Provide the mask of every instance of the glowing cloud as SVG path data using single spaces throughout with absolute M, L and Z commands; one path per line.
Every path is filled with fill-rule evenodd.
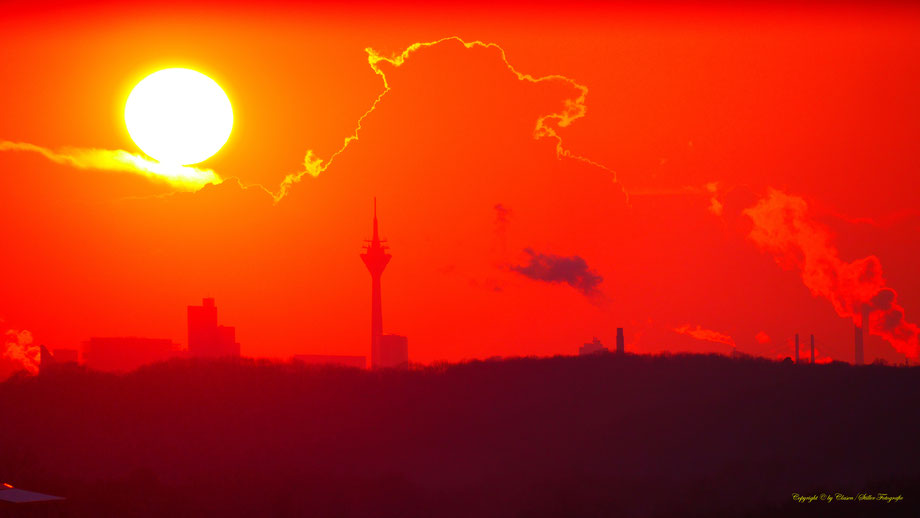
M 713 330 L 703 328 L 698 325 L 694 328 L 692 328 L 688 325 L 684 325 L 674 329 L 676 333 L 687 335 L 699 340 L 729 345 L 734 350 L 736 347 L 735 341 L 729 336 Z
M 811 218 L 807 204 L 802 198 L 771 189 L 766 197 L 743 212 L 754 222 L 749 237 L 762 249 L 773 254 L 777 264 L 788 270 L 799 269 L 805 285 L 813 295 L 825 298 L 831 302 L 838 315 L 861 325 L 861 311 L 866 306 L 870 312 L 869 333 L 883 337 L 898 351 L 910 357 L 917 357 L 920 327 L 904 320 L 904 309 L 897 302 L 897 293 L 885 284 L 879 259 L 873 255 L 850 262 L 842 261 L 837 249 L 831 242 L 830 232 Z
M 128 172 L 142 175 L 152 180 L 167 183 L 179 189 L 193 191 L 211 183 L 220 183 L 221 179 L 214 171 L 207 169 L 199 169 L 194 167 L 164 164 L 151 160 L 140 155 L 121 150 L 66 148 L 56 151 L 29 143 L 0 141 L 0 151 L 21 151 L 37 153 L 56 163 L 82 169 Z
M 478 41 L 467 42 L 457 36 L 450 36 L 435 41 L 414 43 L 400 53 L 387 57 L 383 56 L 372 48 L 366 48 L 370 68 L 382 78 L 384 88 L 369 108 L 358 120 L 354 132 L 346 137 L 341 147 L 326 160 L 316 157 L 312 150 L 307 151 L 304 161 L 304 171 L 287 175 L 281 183 L 278 192 L 273 194 L 275 201 L 280 201 L 288 192 L 292 185 L 300 181 L 305 174 L 315 177 L 327 170 L 337 156 L 344 152 L 352 142 L 358 140 L 363 121 L 374 111 L 383 98 L 391 89 L 386 74 L 380 67 L 380 63 L 386 63 L 394 67 L 400 67 L 416 51 L 451 41 L 459 43 L 468 49 L 476 47 L 497 50 L 502 61 L 507 68 L 518 80 L 533 83 L 557 81 L 567 83 L 575 89 L 577 96 L 564 100 L 564 107 L 561 111 L 543 115 L 536 120 L 533 136 L 535 139 L 550 138 L 556 141 L 555 151 L 558 158 L 570 158 L 601 169 L 611 174 L 616 183 L 616 173 L 606 166 L 583 156 L 574 153 L 563 146 L 563 141 L 557 130 L 570 125 L 574 121 L 585 116 L 587 109 L 585 102 L 588 92 L 588 88 L 567 77 L 556 74 L 538 77 L 518 71 L 508 60 L 504 49 L 497 44 Z

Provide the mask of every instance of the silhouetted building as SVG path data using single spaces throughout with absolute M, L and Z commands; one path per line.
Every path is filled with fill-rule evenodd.
M 39 373 L 43 372 L 53 364 L 55 363 L 52 355 L 44 345 L 40 345 L 40 352 Z
M 386 241 L 379 238 L 378 223 L 376 212 L 376 197 L 374 203 L 373 229 L 372 238 L 365 246 L 365 252 L 360 255 L 372 278 L 372 311 L 371 334 L 371 368 L 384 366 L 381 362 L 382 323 L 381 276 L 391 257 L 386 251 L 389 246 L 382 244 Z
M 97 370 L 123 372 L 135 369 L 143 365 L 166 360 L 183 355 L 178 345 L 167 339 L 144 338 L 138 337 L 93 337 L 84 343 L 83 359 L 87 366 Z
M 377 367 L 384 368 L 408 368 L 408 339 L 404 336 L 392 334 L 381 335 L 381 338 L 378 353 L 378 363 Z
M 75 349 L 68 349 L 53 349 L 53 355 L 55 362 L 60 363 L 78 363 L 79 357 L 78 351 Z
M 794 363 L 798 364 L 800 360 L 799 351 L 799 336 L 797 332 L 795 335 Z
M 40 356 L 39 371 L 40 373 L 49 367 L 56 364 L 73 363 L 77 362 L 78 355 L 76 350 L 70 349 L 55 349 L 53 355 L 44 345 L 40 345 Z
M 189 355 L 196 357 L 240 357 L 240 347 L 235 338 L 235 327 L 219 326 L 217 322 L 217 309 L 213 298 L 204 298 L 201 306 L 188 306 L 188 347 Z
M 623 328 L 617 328 L 616 343 L 616 352 L 621 354 L 625 352 L 624 332 Z
M 307 354 L 303 355 L 294 355 L 293 360 L 301 362 L 311 365 L 338 365 L 363 369 L 366 368 L 366 357 L 362 356 L 344 355 L 322 355 Z
M 585 343 L 581 346 L 579 348 L 578 352 L 579 356 L 601 353 L 609 352 L 608 350 L 601 342 L 597 337 L 593 337 L 592 342 Z
M 811 334 L 810 337 L 810 361 L 813 366 L 815 363 L 815 339 L 813 334 Z

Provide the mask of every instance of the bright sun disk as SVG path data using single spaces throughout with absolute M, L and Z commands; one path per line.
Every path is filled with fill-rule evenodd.
M 144 153 L 164 164 L 186 165 L 200 162 L 214 155 L 228 140 L 233 124 L 233 113 L 229 99 L 217 83 L 205 75 L 193 70 L 180 68 L 171 68 L 158 71 L 141 80 L 130 93 L 125 106 L 125 122 L 130 136 Z

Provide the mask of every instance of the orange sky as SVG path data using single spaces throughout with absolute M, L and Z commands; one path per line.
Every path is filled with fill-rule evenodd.
M 245 356 L 289 356 L 296 353 L 369 354 L 370 279 L 360 259 L 362 240 L 370 237 L 372 198 L 377 195 L 382 233 L 394 254 L 383 278 L 384 330 L 407 335 L 413 361 L 571 352 L 595 335 L 612 346 L 617 327 L 626 327 L 627 348 L 634 351 L 727 351 L 725 340 L 709 342 L 674 330 L 700 327 L 730 337 L 740 350 L 771 357 L 790 355 L 793 333 L 816 333 L 821 356 L 852 360 L 852 326 L 845 308 L 855 292 L 844 285 L 824 290 L 812 275 L 837 275 L 847 264 L 874 255 L 885 272 L 866 285 L 896 290 L 896 308 L 878 312 L 890 339 L 870 337 L 866 355 L 900 361 L 917 345 L 909 324 L 920 319 L 916 201 L 920 133 L 920 12 L 894 3 L 883 8 L 831 4 L 806 10 L 717 5 L 651 8 L 601 4 L 552 5 L 298 7 L 184 2 L 126 6 L 103 3 L 14 3 L 0 20 L 0 141 L 23 142 L 57 151 L 64 148 L 138 151 L 124 128 L 123 106 L 131 87 L 149 73 L 167 67 L 195 68 L 219 82 L 234 104 L 235 126 L 227 146 L 202 165 L 228 180 L 193 193 L 131 173 L 61 166 L 34 152 L 0 150 L 0 328 L 31 331 L 36 343 L 75 348 L 91 335 L 168 337 L 185 344 L 185 306 L 215 296 L 221 322 L 235 326 Z M 561 111 L 579 92 L 564 80 L 521 81 L 506 66 L 497 48 L 465 48 L 454 40 L 417 50 L 399 67 L 379 65 L 391 88 L 364 120 L 357 139 L 316 179 L 307 175 L 276 204 L 266 190 L 276 192 L 286 175 L 303 171 L 305 153 L 329 160 L 384 89 L 383 78 L 369 66 L 365 47 L 389 57 L 413 44 L 450 36 L 499 44 L 516 71 L 537 77 L 558 74 L 587 87 L 587 114 L 559 131 L 565 149 L 603 166 L 557 157 L 552 138 L 533 138 L 539 117 Z M 528 261 L 582 258 L 587 276 L 571 285 L 526 276 Z M 792 237 L 770 232 L 770 244 L 750 234 L 756 219 L 802 230 Z M 754 219 L 759 201 L 788 215 L 801 199 L 808 206 L 797 218 Z M 885 327 L 882 319 L 903 307 L 903 319 Z

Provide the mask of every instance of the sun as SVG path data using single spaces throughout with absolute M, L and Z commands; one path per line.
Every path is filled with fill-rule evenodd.
M 233 111 L 228 97 L 217 83 L 205 75 L 193 70 L 181 68 L 171 68 L 158 71 L 141 80 L 129 94 L 125 107 L 125 122 L 131 138 L 144 153 L 164 164 L 188 165 L 200 162 L 214 155 L 227 142 L 233 126 Z

